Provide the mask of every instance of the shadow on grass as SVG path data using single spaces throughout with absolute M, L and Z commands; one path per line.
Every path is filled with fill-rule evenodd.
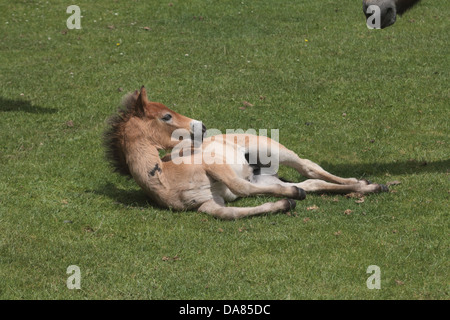
M 149 198 L 144 192 L 143 190 L 131 190 L 121 189 L 111 183 L 108 183 L 103 186 L 98 187 L 96 190 L 91 190 L 87 191 L 92 193 L 106 196 L 113 200 L 118 204 L 120 204 L 126 207 L 149 207 L 160 208 L 155 204 L 153 204 Z
M 58 109 L 52 108 L 48 108 L 37 106 L 33 106 L 30 101 L 22 100 L 13 100 L 0 97 L 0 112 L 21 112 L 37 114 L 47 114 L 56 113 Z
M 346 176 L 361 177 L 365 175 L 374 175 L 385 174 L 387 173 L 393 175 L 413 174 L 430 173 L 447 173 L 450 169 L 450 159 L 446 160 L 435 161 L 429 162 L 425 160 L 414 160 L 404 161 L 385 163 L 381 162 L 377 163 L 355 164 L 336 164 L 324 162 L 320 164 L 324 169 L 339 176 Z

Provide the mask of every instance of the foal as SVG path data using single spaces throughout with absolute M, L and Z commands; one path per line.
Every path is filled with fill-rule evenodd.
M 302 200 L 306 197 L 305 192 L 327 192 L 342 193 L 355 192 L 366 193 L 387 191 L 387 187 L 352 178 L 343 178 L 330 174 L 311 161 L 299 158 L 295 153 L 267 137 L 244 134 L 222 135 L 209 137 L 200 144 L 194 140 L 186 139 L 182 141 L 172 138 L 178 129 L 193 135 L 197 132 L 205 133 L 206 129 L 201 122 L 183 116 L 158 103 L 148 101 L 146 90 L 143 86 L 141 90 L 125 96 L 123 103 L 125 110 L 121 110 L 109 120 L 109 127 L 104 136 L 108 157 L 117 172 L 124 175 L 131 176 L 153 201 L 161 206 L 178 210 L 190 210 L 195 209 L 223 219 L 235 219 L 263 213 L 293 210 L 296 203 L 291 199 Z M 265 167 L 260 161 L 249 164 L 249 155 L 259 155 L 263 149 L 281 164 L 295 168 L 299 173 L 310 179 L 300 183 L 287 183 L 280 180 L 274 171 L 268 174 L 261 174 Z M 238 197 L 244 197 L 263 194 L 287 198 L 274 202 L 270 202 L 254 207 L 226 207 L 225 202 L 234 200 Z M 179 152 L 160 159 L 159 150 L 175 149 L 181 145 L 185 147 Z M 199 154 L 202 161 L 195 161 Z

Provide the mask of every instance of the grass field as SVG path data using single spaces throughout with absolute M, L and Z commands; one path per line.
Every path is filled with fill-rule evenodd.
M 386 30 L 368 30 L 359 0 L 324 1 L 99 1 L 62 2 L 58 1 L 4 1 L 0 3 L 0 237 L 0 299 L 449 299 L 449 117 L 449 2 L 445 0 L 425 0 Z M 275 214 L 228 222 L 195 212 L 175 212 L 154 208 L 134 182 L 114 174 L 105 159 L 101 140 L 108 116 L 114 113 L 123 95 L 145 84 L 151 100 L 161 102 L 183 115 L 203 121 L 209 129 L 279 129 L 281 143 L 339 176 L 366 178 L 378 183 L 399 182 L 387 193 L 367 196 L 362 200 L 345 196 L 310 195 L 289 214 Z M 81 8 L 81 30 L 67 29 L 67 5 L 76 4 Z M 69 290 L 66 285 L 69 265 L 78 265 L 81 272 L 81 290 Z M 381 290 L 366 287 L 369 265 L 378 265 L 381 271 Z M 256 205 L 273 199 L 267 196 L 237 200 L 236 206 Z M 281 168 L 280 175 L 290 180 L 302 179 L 292 169 Z

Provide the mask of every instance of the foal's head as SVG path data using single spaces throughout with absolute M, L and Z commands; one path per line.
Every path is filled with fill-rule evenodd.
M 203 135 L 206 130 L 205 126 L 199 121 L 184 116 L 177 113 L 160 103 L 154 102 L 150 102 L 147 97 L 146 89 L 142 87 L 139 93 L 138 89 L 133 93 L 125 96 L 121 104 L 127 109 L 119 110 L 118 114 L 111 117 L 109 121 L 110 127 L 105 133 L 104 138 L 105 146 L 107 150 L 107 156 L 117 171 L 122 174 L 126 175 L 130 175 L 126 160 L 125 152 L 127 152 L 125 146 L 127 144 L 138 143 L 143 140 L 150 143 L 158 149 L 173 149 L 179 142 L 179 134 L 173 136 L 174 130 L 182 130 L 188 135 L 194 136 Z

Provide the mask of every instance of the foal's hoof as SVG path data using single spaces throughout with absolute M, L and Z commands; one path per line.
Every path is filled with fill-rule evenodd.
M 289 211 L 295 209 L 296 205 L 296 201 L 292 199 L 285 199 L 281 200 L 284 202 L 284 211 Z
M 297 195 L 295 197 L 296 200 L 304 200 L 306 198 L 306 194 L 305 190 L 301 188 L 295 187 L 297 190 Z
M 296 205 L 296 201 L 291 199 L 287 199 L 289 203 L 290 207 L 290 211 L 291 210 L 295 209 Z
M 389 192 L 389 189 L 387 185 L 379 184 L 372 184 L 371 186 L 375 187 L 372 192 L 377 193 L 385 192 Z

